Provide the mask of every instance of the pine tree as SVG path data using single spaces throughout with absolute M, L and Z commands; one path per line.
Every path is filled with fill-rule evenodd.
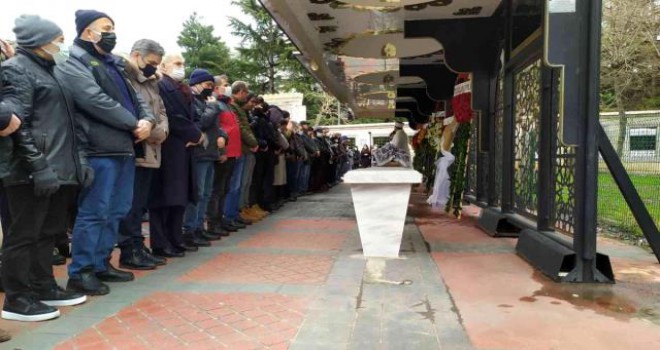
M 227 74 L 231 77 L 236 71 L 236 65 L 232 58 L 230 50 L 220 37 L 216 37 L 213 33 L 214 29 L 213 25 L 204 25 L 201 21 L 203 18 L 194 13 L 184 22 L 182 31 L 178 38 L 177 44 L 184 49 L 183 55 L 186 61 L 187 75 L 195 68 L 202 68 L 207 69 L 213 74 Z

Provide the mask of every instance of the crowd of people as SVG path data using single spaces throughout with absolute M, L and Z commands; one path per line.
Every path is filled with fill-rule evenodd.
M 187 77 L 185 57 L 178 53 L 167 53 L 155 40 L 145 39 L 135 42 L 129 55 L 113 55 L 117 37 L 111 16 L 94 10 L 76 11 L 76 37 L 70 49 L 64 43 L 63 31 L 56 23 L 36 15 L 21 15 L 15 22 L 16 48 L 3 47 L 2 77 L 2 98 L 0 106 L 0 174 L 3 190 L 2 220 L 3 230 L 1 279 L 5 294 L 1 318 L 22 321 L 41 321 L 59 317 L 58 307 L 83 304 L 88 296 L 109 294 L 109 283 L 133 281 L 133 270 L 148 270 L 167 264 L 167 259 L 180 258 L 260 220 L 300 196 L 329 190 L 351 168 L 371 166 L 370 148 L 358 152 L 344 135 L 331 135 L 328 129 L 314 128 L 307 122 L 292 122 L 288 113 L 251 92 L 247 83 L 239 80 L 230 83 L 229 76 L 214 76 L 204 67 L 196 67 Z M 66 263 L 62 254 L 71 257 L 66 288 L 59 286 L 53 276 L 53 263 Z M 146 245 L 141 226 L 148 213 L 150 243 Z M 120 249 L 119 269 L 109 262 L 115 248 Z

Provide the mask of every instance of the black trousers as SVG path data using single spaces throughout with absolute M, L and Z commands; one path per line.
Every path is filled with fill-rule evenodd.
M 215 162 L 215 168 L 213 188 L 207 209 L 207 216 L 209 225 L 221 225 L 223 220 L 224 204 L 226 196 L 229 192 L 230 186 L 230 181 L 235 165 L 236 161 L 233 157 L 224 162 L 225 163 Z
M 11 222 L 11 216 L 10 218 L 8 203 L 5 188 L 0 181 L 0 217 L 2 230 L 4 234 L 3 239 L 2 245 L 4 245 L 4 240 L 9 229 Z
M 2 280 L 7 298 L 14 298 L 34 290 L 44 289 L 56 284 L 53 274 L 52 260 L 55 238 L 66 233 L 68 212 L 76 198 L 77 186 L 62 186 L 56 193 L 49 197 L 35 197 L 33 184 L 6 187 L 6 191 L 12 223 L 5 235 L 4 245 L 2 249 Z
M 151 184 L 155 169 L 140 167 L 136 167 L 132 207 L 124 220 L 122 220 L 119 227 L 118 244 L 121 249 L 140 248 L 144 248 L 144 237 L 142 234 L 142 218 L 147 209 L 149 199 L 151 191 Z
M 327 182 L 327 173 L 329 170 L 329 155 L 325 153 L 321 153 L 320 157 L 316 158 L 312 164 L 310 191 L 318 191 L 323 190 Z
M 336 182 L 337 174 L 337 159 L 334 159 L 331 164 L 328 165 L 328 168 L 325 174 L 326 175 L 326 179 L 325 180 L 328 185 L 332 185 Z
M 274 152 L 269 150 L 269 151 L 265 153 L 266 155 L 264 159 L 264 175 L 262 183 L 263 193 L 263 197 L 261 202 L 259 203 L 262 208 L 266 210 L 270 210 L 272 208 L 272 204 L 277 201 L 277 194 L 274 185 L 273 186 L 274 180 L 275 167 L 276 165 L 278 156 L 274 154 Z
M 264 187 L 263 181 L 264 182 L 266 159 L 267 155 L 266 152 L 256 152 L 255 155 L 255 164 L 252 181 L 250 189 L 249 201 L 248 201 L 250 205 L 259 204 L 263 203 Z
M 182 234 L 185 206 L 170 206 L 164 207 L 150 208 L 149 212 L 150 228 L 150 240 L 152 249 L 173 249 L 183 244 Z

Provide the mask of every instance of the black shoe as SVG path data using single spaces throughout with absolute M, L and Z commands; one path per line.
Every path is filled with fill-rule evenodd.
M 203 238 L 209 241 L 216 241 L 221 239 L 221 234 L 217 234 L 204 230 L 199 232 L 199 235 Z
M 234 220 L 229 223 L 230 225 L 235 227 L 239 229 L 243 229 L 247 227 L 246 225 L 236 220 Z
M 207 247 L 212 245 L 206 240 L 201 237 L 194 234 L 184 234 L 184 244 L 188 246 L 201 247 Z
M 240 229 L 239 228 L 235 226 L 228 223 L 222 225 L 222 230 L 229 232 L 236 232 Z
M 222 226 L 211 226 L 208 231 L 209 233 L 220 236 L 221 237 L 225 237 L 229 236 L 229 232 L 221 227 Z
M 138 247 L 131 247 L 131 248 L 122 249 L 120 257 L 120 267 L 122 268 L 134 270 L 152 270 L 156 268 L 156 264 L 150 260 L 146 258 L 143 253 L 143 249 Z
M 178 251 L 167 249 L 153 249 L 153 256 L 156 258 L 162 257 L 163 258 L 180 258 L 185 256 L 185 253 L 182 251 Z
M 36 299 L 33 295 L 22 295 L 18 297 L 10 299 L 5 299 L 4 306 L 1 313 L 3 319 L 20 321 L 31 322 L 43 321 L 53 319 L 60 316 L 59 310 L 51 306 L 45 304 Z
M 37 298 L 43 303 L 50 306 L 71 306 L 78 305 L 83 303 L 87 300 L 87 296 L 83 294 L 72 291 L 67 291 L 56 285 L 53 285 L 51 288 L 44 290 L 37 291 Z
M 235 222 L 241 225 L 247 226 L 252 225 L 252 222 L 246 221 L 248 220 L 243 220 L 243 219 L 239 217 L 233 222 Z
M 106 282 L 129 282 L 134 280 L 134 274 L 131 272 L 119 270 L 115 268 L 109 262 L 105 265 L 107 266 L 107 270 L 103 272 L 97 272 L 96 277 L 100 280 Z
M 79 292 L 88 295 L 105 295 L 110 292 L 110 288 L 99 280 L 95 275 L 93 267 L 86 267 L 80 271 L 80 277 L 75 279 L 69 278 L 66 289 L 72 291 Z
M 60 255 L 58 250 L 56 247 L 53 252 L 52 263 L 52 265 L 65 265 L 66 263 L 66 259 L 64 256 Z
M 184 242 L 182 245 L 173 247 L 175 248 L 173 249 L 178 252 L 196 252 L 200 249 L 197 246 L 189 245 Z
M 143 250 L 143 254 L 145 258 L 151 261 L 157 266 L 162 266 L 167 264 L 167 259 L 165 258 L 153 255 L 153 254 L 148 248 L 144 247 Z

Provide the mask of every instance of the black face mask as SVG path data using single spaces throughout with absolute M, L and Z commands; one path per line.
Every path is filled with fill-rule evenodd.
M 140 68 L 145 78 L 148 78 L 152 76 L 156 73 L 157 69 L 157 68 L 151 65 L 148 64 L 144 66 L 146 67 Z
M 115 47 L 117 38 L 115 33 L 106 32 L 102 32 L 101 35 L 101 39 L 95 44 L 100 48 L 106 53 L 111 53 L 112 51 Z
M 200 97 L 204 100 L 207 100 L 213 93 L 213 89 L 211 88 L 205 88 L 207 89 L 203 89 L 200 93 Z

